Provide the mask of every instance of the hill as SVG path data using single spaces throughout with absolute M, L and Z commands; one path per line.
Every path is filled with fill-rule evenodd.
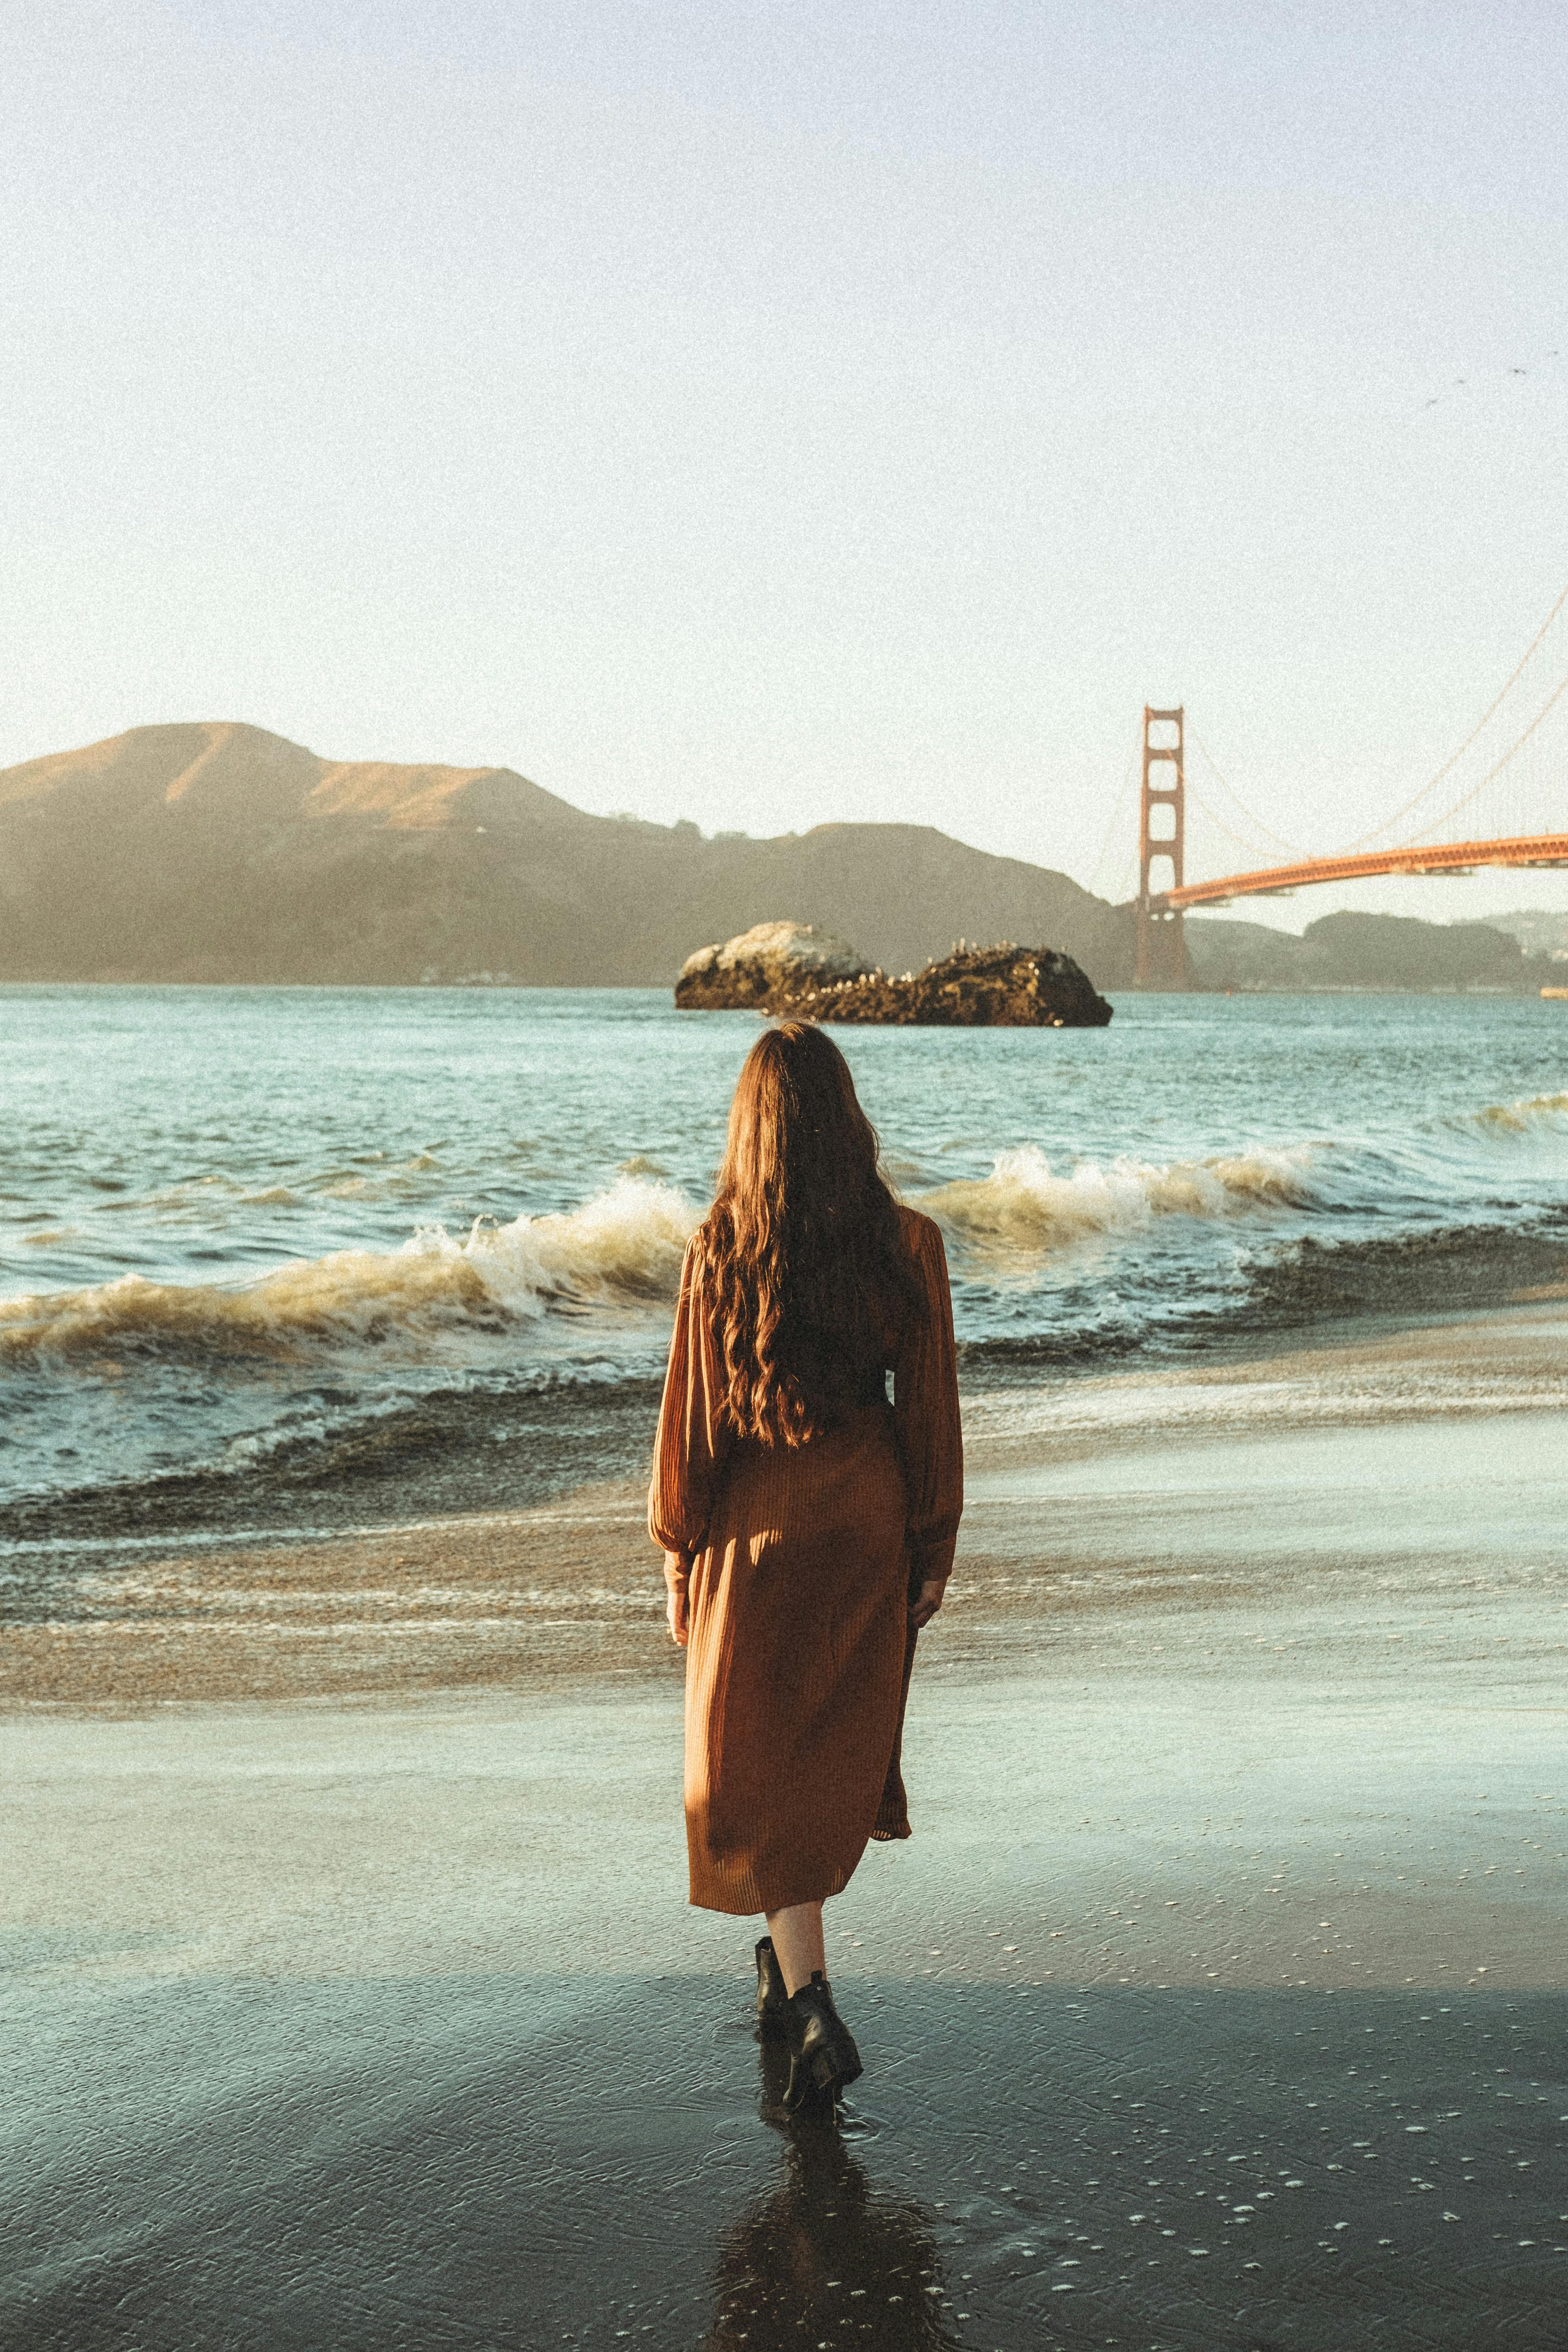
M 947 952 L 956 937 L 1064 948 L 1102 985 L 1123 984 L 1132 971 L 1132 919 L 1058 873 L 978 851 L 925 826 L 830 824 L 798 836 L 757 839 L 587 814 L 509 770 L 331 761 L 267 731 L 233 722 L 153 726 L 0 772 L 0 980 L 394 983 L 494 976 L 533 984 L 669 984 L 689 951 L 779 916 L 816 924 L 847 938 L 871 961 L 900 972 Z
M 864 957 L 897 975 L 948 953 L 956 940 L 1052 946 L 1074 957 L 1101 991 L 1131 985 L 1134 919 L 1055 871 L 979 851 L 927 826 L 840 824 L 767 839 L 588 814 L 507 769 L 331 761 L 253 726 L 203 723 L 148 727 L 0 772 L 0 980 L 386 984 L 497 978 L 530 984 L 669 984 L 690 951 L 779 918 L 811 923 L 849 940 Z M 1301 939 L 1249 922 L 1190 917 L 1185 927 L 1193 983 L 1203 989 L 1534 988 L 1563 971 L 1524 955 L 1507 928 L 1337 914 L 1310 924 Z
M 1568 909 L 1527 908 L 1489 917 L 1489 927 L 1515 937 L 1527 953 L 1543 957 L 1553 962 L 1568 961 Z
M 1300 937 L 1253 922 L 1189 917 L 1184 928 L 1190 967 L 1199 986 L 1208 990 L 1307 991 L 1342 989 L 1442 991 L 1495 990 L 1532 991 L 1541 985 L 1541 968 L 1526 957 L 1518 939 L 1482 922 L 1439 924 L 1411 918 L 1347 911 L 1327 915 L 1309 924 Z

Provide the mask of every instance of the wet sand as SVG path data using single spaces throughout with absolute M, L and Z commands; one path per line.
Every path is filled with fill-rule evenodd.
M 70 1615 L 25 1629 L 0 1730 L 5 2088 L 0 2109 L 1 2333 L 17 2351 L 548 2345 L 1268 2347 L 1560 2346 L 1568 2290 L 1567 1422 L 1558 1306 L 1520 1315 L 1163 1381 L 1081 1384 L 978 1404 L 963 1586 L 923 1648 L 907 1748 L 916 1838 L 873 1851 L 828 1917 L 834 1979 L 868 2061 L 843 2130 L 785 2123 L 748 2024 L 749 1926 L 686 1911 L 679 1812 L 679 1691 L 629 1496 L 604 1487 L 561 1509 L 324 1542 L 98 1559 Z
M 1413 1329 L 1385 1328 L 1246 1360 L 984 1391 L 964 1402 L 969 1496 L 952 1596 L 932 1651 L 979 1664 L 1037 1645 L 1036 1619 L 1204 1590 L 1291 1606 L 1302 1584 L 1381 1567 L 1406 1593 L 1456 1573 L 1521 1572 L 1536 1558 L 1560 1562 L 1565 1488 L 1552 1417 L 1568 1410 L 1568 1305 L 1554 1295 Z M 10 1544 L 0 1559 L 0 1707 L 356 1696 L 556 1684 L 564 1676 L 680 1675 L 663 1632 L 661 1585 L 644 1532 L 644 1480 L 620 1477 L 580 1484 L 537 1505 L 453 1512 L 428 1507 L 389 1526 L 55 1538 Z

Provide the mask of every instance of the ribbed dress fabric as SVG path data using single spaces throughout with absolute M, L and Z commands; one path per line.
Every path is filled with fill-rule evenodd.
M 841 1892 L 870 1840 L 910 1835 L 900 1764 L 903 1716 L 916 1641 L 906 1613 L 911 1591 L 950 1573 L 963 1500 L 962 1447 L 951 1300 L 941 1232 L 928 1217 L 900 1209 L 906 1241 L 918 1271 L 921 1305 L 889 1353 L 893 1401 L 858 1408 L 841 1425 L 797 1448 L 740 1439 L 721 1409 L 725 1382 L 696 1242 L 688 1249 L 660 1418 L 647 1522 L 655 1542 L 689 1563 L 685 1800 L 692 1904 L 732 1915 L 768 1912 Z

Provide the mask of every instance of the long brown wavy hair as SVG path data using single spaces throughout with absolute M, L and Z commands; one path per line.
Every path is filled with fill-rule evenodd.
M 737 1084 L 715 1202 L 701 1231 L 702 1259 L 724 1370 L 726 1414 L 742 1436 L 796 1447 L 834 1426 L 868 1394 L 919 1294 L 894 1196 L 879 1171 L 879 1138 L 858 1102 L 848 1066 L 834 1043 L 816 1025 L 791 1021 L 763 1033 L 747 1057 Z

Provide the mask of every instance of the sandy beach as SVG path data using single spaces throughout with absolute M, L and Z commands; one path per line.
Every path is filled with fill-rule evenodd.
M 1563 549 L 1568 48 L 1555 8 L 577 0 L 577 5 L 26 0 L 6 10 L 5 618 L 0 726 L 0 2352 L 1568 2352 L 1568 564 Z
M 1568 1965 L 1564 1306 L 1550 1297 L 1509 1310 L 1205 1368 L 981 1395 L 969 1411 L 972 1501 L 951 1605 L 922 1646 L 907 1751 L 915 1839 L 872 1852 L 828 1918 L 833 1976 L 868 2060 L 841 2133 L 785 2125 L 749 2026 L 747 1926 L 687 1911 L 679 1810 L 680 1671 L 663 1633 L 636 1488 L 606 1481 L 535 1509 L 279 1542 L 118 1546 L 72 1555 L 69 1607 L 6 1630 L 4 1779 L 5 2340 L 26 2352 L 120 2347 L 936 2345 L 1191 2347 L 1558 2346 L 1568 2257 Z

